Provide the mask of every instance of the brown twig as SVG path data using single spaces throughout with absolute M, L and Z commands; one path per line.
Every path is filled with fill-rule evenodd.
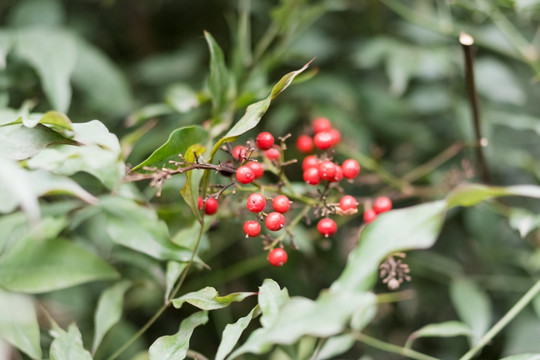
M 484 158 L 483 147 L 487 145 L 487 139 L 481 137 L 481 125 L 479 104 L 474 77 L 474 59 L 473 48 L 472 48 L 474 41 L 473 37 L 463 32 L 461 32 L 459 39 L 464 52 L 465 64 L 465 72 L 469 101 L 473 119 L 476 143 L 475 152 L 481 181 L 487 185 L 490 181 L 490 177 L 485 156 Z

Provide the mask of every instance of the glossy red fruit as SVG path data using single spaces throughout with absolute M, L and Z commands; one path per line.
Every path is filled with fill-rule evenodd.
M 263 176 L 264 172 L 264 167 L 262 163 L 254 161 L 250 161 L 245 165 L 252 169 L 255 175 L 255 179 L 261 178 Z
M 290 209 L 290 205 L 291 203 L 287 196 L 283 195 L 278 195 L 273 199 L 272 203 L 274 211 L 278 212 L 279 213 L 285 213 Z
M 358 203 L 354 197 L 349 195 L 345 195 L 340 199 L 339 206 L 342 210 L 356 209 L 358 205 Z
M 392 209 L 392 204 L 391 200 L 387 197 L 382 196 L 384 197 L 377 197 L 374 202 L 373 205 L 373 210 L 378 214 L 388 211 Z
M 355 160 L 351 159 L 346 159 L 341 166 L 343 172 L 343 176 L 348 179 L 354 179 L 358 175 L 360 171 L 360 167 L 359 163 Z
M 260 132 L 256 139 L 256 143 L 257 147 L 261 150 L 267 150 L 273 147 L 274 143 L 274 138 L 272 134 L 268 132 Z
M 315 133 L 318 133 L 323 131 L 327 131 L 331 129 L 331 122 L 326 118 L 322 117 L 318 117 L 313 120 L 312 126 Z
M 373 222 L 377 217 L 377 213 L 372 209 L 366 209 L 363 216 L 364 221 L 366 224 L 369 223 Z
M 274 248 L 276 249 L 271 250 L 268 256 L 268 260 L 271 265 L 274 266 L 283 266 L 286 262 L 288 258 L 287 254 L 284 249 L 278 248 Z
M 327 131 L 331 134 L 332 137 L 332 140 L 333 146 L 338 145 L 341 140 L 341 136 L 340 132 L 336 129 L 333 128 Z
M 320 180 L 319 171 L 317 167 L 307 168 L 303 173 L 303 177 L 304 181 L 311 185 L 316 185 L 320 183 Z
M 305 157 L 302 163 L 302 168 L 304 171 L 308 169 L 309 168 L 314 167 L 318 168 L 319 164 L 319 162 L 318 158 L 314 155 L 310 155 Z
M 324 180 L 331 181 L 333 180 L 335 175 L 336 175 L 336 169 L 337 165 L 333 163 L 333 162 L 329 160 L 324 160 L 326 161 L 321 162 L 318 168 L 320 178 Z
M 253 193 L 248 196 L 247 200 L 246 205 L 248 209 L 249 210 L 254 213 L 258 213 L 264 210 L 266 203 L 265 197 L 262 194 L 258 193 Z
M 317 148 L 321 150 L 325 150 L 333 146 L 334 144 L 334 139 L 330 132 L 326 131 L 324 131 L 317 133 L 314 137 L 314 143 Z
M 255 178 L 255 174 L 253 170 L 250 167 L 246 166 L 240 166 L 236 171 L 236 178 L 240 183 L 245 184 L 251 183 Z
M 341 167 L 337 165 L 336 166 L 336 173 L 334 177 L 331 181 L 333 182 L 337 182 L 341 181 L 343 177 L 343 173 Z
M 204 202 L 201 196 L 198 196 L 198 209 L 201 210 L 202 210 L 204 206 Z
M 265 151 L 265 155 L 269 160 L 273 160 L 274 161 L 279 159 L 281 155 L 280 151 L 276 148 L 274 147 Z
M 238 145 L 234 147 L 232 153 L 233 157 L 241 161 L 246 158 L 247 154 L 247 147 L 242 145 Z
M 331 219 L 327 218 L 324 218 L 319 221 L 317 225 L 317 229 L 320 234 L 326 237 L 328 237 L 334 235 L 337 230 L 337 226 L 335 222 Z
M 296 142 L 296 146 L 299 151 L 305 154 L 311 153 L 312 152 L 314 147 L 312 138 L 309 136 L 304 134 L 299 137 L 298 138 Z
M 218 209 L 218 203 L 216 199 L 214 198 L 211 198 L 207 199 L 204 207 L 205 213 L 205 214 L 210 215 L 212 215 L 216 213 Z
M 280 230 L 284 227 L 285 223 L 285 218 L 281 213 L 275 212 L 271 212 L 266 216 L 265 220 L 265 224 L 267 228 L 271 231 L 276 231 Z
M 246 237 L 255 237 L 259 235 L 261 231 L 261 227 L 259 223 L 257 221 L 249 220 L 251 221 L 246 221 L 243 226 L 243 229 L 246 234 Z

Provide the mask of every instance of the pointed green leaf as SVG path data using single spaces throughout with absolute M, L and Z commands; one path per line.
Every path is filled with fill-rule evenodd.
M 50 111 L 44 114 L 32 114 L 28 117 L 23 117 L 21 116 L 14 121 L 6 124 L 2 124 L 2 126 L 7 126 L 19 124 L 22 124 L 26 127 L 30 128 L 34 128 L 38 124 L 51 125 L 54 127 L 67 130 L 72 130 L 72 124 L 70 120 L 65 114 L 55 111 Z
M 260 308 L 257 306 L 251 310 L 249 314 L 239 319 L 233 324 L 227 324 L 223 332 L 220 344 L 217 351 L 216 355 L 215 360 L 223 360 L 232 350 L 237 343 L 241 336 L 243 332 L 254 318 L 258 316 L 260 312 Z
M 311 61 L 298 70 L 289 73 L 282 77 L 279 81 L 273 88 L 269 96 L 265 99 L 257 102 L 248 106 L 245 113 L 241 119 L 228 131 L 226 135 L 219 140 L 214 146 L 211 153 L 210 160 L 211 160 L 216 152 L 224 143 L 234 141 L 239 136 L 256 127 L 262 117 L 268 109 L 272 100 L 282 92 L 291 84 L 295 77 L 307 69 L 311 62 Z
M 536 198 L 540 198 L 540 187 L 533 185 L 522 185 L 503 187 L 497 187 L 475 184 L 468 184 L 454 190 L 448 195 L 446 200 L 448 204 L 448 207 L 463 206 L 467 207 L 475 205 L 480 202 L 494 197 L 511 196 L 523 196 Z
M 331 337 L 326 341 L 318 354 L 318 358 L 322 360 L 329 359 L 333 359 L 337 356 L 342 354 L 351 348 L 355 344 L 356 340 L 353 335 L 347 333 L 340 335 Z
M 407 208 L 399 209 L 382 214 L 372 223 L 366 226 L 360 235 L 359 244 L 350 254 L 345 268 L 341 275 L 331 286 L 331 290 L 360 289 L 368 289 L 373 285 L 380 262 L 391 253 L 405 250 L 429 248 L 433 245 L 440 231 L 443 222 L 446 205 L 445 201 L 435 201 Z
M 93 360 L 90 354 L 83 346 L 81 332 L 75 324 L 71 324 L 69 327 L 67 332 L 57 328 L 51 331 L 54 338 L 50 348 L 50 360 Z
M 202 222 L 202 216 L 200 211 L 198 207 L 199 185 L 203 175 L 203 171 L 190 171 L 186 173 L 186 182 L 182 188 L 180 192 L 182 196 L 186 202 L 200 222 Z M 191 162 L 195 162 L 195 155 L 199 156 L 203 154 L 206 149 L 203 145 L 199 144 L 194 144 L 187 149 L 184 157 L 186 161 Z
M 92 351 L 94 354 L 106 333 L 120 320 L 123 310 L 124 294 L 131 287 L 132 283 L 129 281 L 124 280 L 115 284 L 107 289 L 100 295 L 94 317 L 94 337 Z
M 211 34 L 205 31 L 204 35 L 208 45 L 210 53 L 210 68 L 209 87 L 212 100 L 212 105 L 214 116 L 219 116 L 226 106 L 227 98 L 230 84 L 229 77 L 229 73 L 225 63 L 223 52 Z
M 492 311 L 491 304 L 487 295 L 478 285 L 471 280 L 466 278 L 462 278 L 454 280 L 450 287 L 450 296 L 459 318 L 472 330 L 471 345 L 474 345 L 484 334 L 488 329 L 491 323 Z
M 61 289 L 91 281 L 113 279 L 119 276 L 113 268 L 91 252 L 69 241 L 58 239 L 53 239 L 37 241 L 30 238 L 20 241 L 6 254 L 0 260 L 0 286 L 11 291 L 26 293 L 41 293 Z
M 149 348 L 149 360 L 181 360 L 186 357 L 189 346 L 189 341 L 195 328 L 208 322 L 208 314 L 205 310 L 194 314 L 189 317 L 182 322 L 179 330 L 176 334 L 168 336 L 163 336 L 157 339 Z
M 514 355 L 502 358 L 499 360 L 540 360 L 540 354 L 526 353 L 527 354 L 522 354 Z
M 25 295 L 10 293 L 0 289 L 0 338 L 4 339 L 34 359 L 42 359 L 42 353 L 40 345 L 40 335 L 38 322 L 34 304 L 31 298 Z
M 192 254 L 192 250 L 176 245 L 171 241 L 167 225 L 162 221 L 158 219 L 156 212 L 149 208 L 144 207 L 131 200 L 115 197 L 107 197 L 100 199 L 99 206 L 106 212 L 106 231 L 114 242 L 160 260 L 173 260 L 181 262 L 187 262 L 191 260 Z M 201 260 L 196 257 L 197 262 Z
M 180 308 L 186 302 L 202 310 L 213 310 L 223 308 L 228 306 L 233 302 L 239 302 L 250 296 L 256 295 L 256 293 L 250 292 L 237 292 L 229 294 L 225 296 L 220 296 L 215 288 L 211 287 L 206 287 L 198 291 L 189 293 L 172 300 L 173 307 Z
M 259 288 L 258 301 L 262 314 L 260 321 L 263 327 L 269 327 L 276 321 L 281 307 L 290 299 L 287 288 L 280 289 L 279 285 L 273 279 L 265 279 L 261 287 Z
M 167 89 L 165 96 L 166 102 L 179 113 L 186 113 L 195 108 L 199 106 L 199 98 L 196 92 L 195 92 L 188 86 L 184 84 L 175 84 Z
M 32 222 L 37 222 L 40 216 L 40 210 L 38 200 L 35 194 L 28 190 L 32 186 L 27 172 L 23 169 L 15 161 L 0 156 L 0 181 L 0 191 L 3 195 L 0 204 L 0 213 L 9 213 L 19 206 L 27 215 Z
M 424 337 L 444 337 L 467 336 L 471 336 L 472 334 L 471 330 L 466 324 L 456 321 L 448 321 L 443 323 L 431 324 L 427 325 L 416 331 L 411 334 L 408 339 L 404 347 L 407 348 L 411 348 L 412 344 L 417 338 Z
M 185 154 L 188 148 L 194 144 L 203 144 L 207 142 L 208 138 L 208 132 L 200 126 L 190 126 L 177 129 L 171 133 L 166 143 L 161 146 L 156 150 L 144 161 L 132 169 L 133 171 L 145 166 L 154 166 L 158 168 L 165 167 L 171 167 L 168 160 L 179 160 L 178 154 Z
M 19 56 L 30 63 L 36 70 L 42 82 L 43 89 L 54 109 L 64 113 L 68 110 L 71 100 L 72 92 L 70 82 L 71 75 L 75 66 L 77 52 L 75 39 L 68 32 L 49 28 L 28 28 L 18 32 L 17 40 L 15 46 L 16 51 Z
M 16 160 L 22 160 L 27 159 L 37 154 L 53 144 L 61 144 L 74 143 L 57 132 L 45 126 L 39 124 L 33 128 L 29 128 L 20 125 L 8 126 L 4 126 L 0 127 L 0 153 L 4 156 Z

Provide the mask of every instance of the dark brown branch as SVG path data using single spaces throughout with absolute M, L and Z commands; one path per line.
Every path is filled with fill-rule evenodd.
M 487 140 L 481 136 L 481 125 L 479 104 L 474 77 L 474 60 L 473 47 L 474 39 L 469 35 L 463 32 L 460 35 L 459 40 L 463 48 L 465 61 L 465 72 L 467 89 L 474 125 L 475 137 L 476 143 L 475 152 L 481 181 L 487 185 L 490 181 L 490 177 L 487 165 L 483 151 L 483 147 L 487 145 Z

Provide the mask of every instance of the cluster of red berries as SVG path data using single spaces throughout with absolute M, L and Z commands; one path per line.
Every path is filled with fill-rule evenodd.
M 382 196 L 376 198 L 371 208 L 364 211 L 363 219 L 366 224 L 372 222 L 376 219 L 379 214 L 386 212 L 392 209 L 392 202 L 388 197 Z

